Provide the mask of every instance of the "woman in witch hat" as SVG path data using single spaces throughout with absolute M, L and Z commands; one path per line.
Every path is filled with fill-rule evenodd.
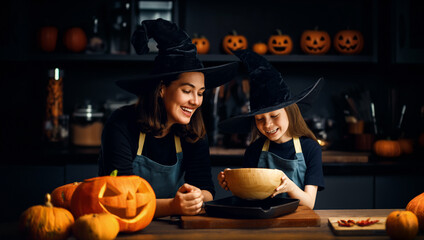
M 105 125 L 102 136 L 102 142 L 99 160 L 99 175 L 109 175 L 113 170 L 118 169 L 118 175 L 139 175 L 150 183 L 155 192 L 157 199 L 155 217 L 174 215 L 197 215 L 201 210 L 203 202 L 212 200 L 215 192 L 212 180 L 208 145 L 205 128 L 200 110 L 205 90 L 216 87 L 232 79 L 237 71 L 238 63 L 231 63 L 219 66 L 205 68 L 198 58 L 196 48 L 187 34 L 171 22 L 161 19 L 143 21 L 132 36 L 132 43 L 138 54 L 148 53 L 147 43 L 151 37 L 156 40 L 159 51 L 154 61 L 153 71 L 150 75 L 120 80 L 116 84 L 123 89 L 138 96 L 138 102 L 134 105 L 125 106 L 113 112 Z
M 265 58 L 249 50 L 241 50 L 233 53 L 241 59 L 249 75 L 250 85 L 250 112 L 225 120 L 218 125 L 223 132 L 245 132 L 251 130 L 251 138 L 252 142 L 245 151 L 243 167 L 253 167 L 279 169 L 285 173 L 280 185 L 275 190 L 271 197 L 284 193 L 278 196 L 286 196 L 300 200 L 300 204 L 307 206 L 313 209 L 315 202 L 317 191 L 324 188 L 321 153 L 321 148 L 316 138 L 305 122 L 300 111 L 309 106 L 319 91 L 323 81 L 319 79 L 314 85 L 293 96 L 281 75 Z M 220 172 L 217 177 L 222 188 L 229 190 L 225 181 L 224 172 Z

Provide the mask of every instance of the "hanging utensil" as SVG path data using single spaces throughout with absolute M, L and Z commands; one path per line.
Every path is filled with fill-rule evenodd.
M 374 134 L 377 135 L 378 133 L 376 118 L 375 111 L 375 107 L 373 102 L 371 102 L 370 105 L 371 110 L 371 114 L 373 125 Z

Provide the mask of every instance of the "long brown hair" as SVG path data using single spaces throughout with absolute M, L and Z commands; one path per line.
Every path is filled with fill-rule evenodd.
M 292 104 L 284 108 L 287 114 L 289 123 L 288 128 L 287 130 L 289 135 L 292 137 L 300 137 L 305 136 L 317 141 L 317 139 L 313 132 L 310 130 L 305 121 L 303 117 L 297 104 Z M 257 128 L 253 117 L 252 120 L 251 143 L 253 142 L 262 135 L 258 129 Z
M 151 92 L 147 90 L 140 94 L 136 105 L 137 117 L 137 122 L 141 131 L 145 133 L 150 133 L 156 136 L 160 136 L 165 128 L 165 125 L 167 121 L 167 113 L 162 99 L 160 96 L 160 89 L 162 85 L 169 86 L 172 81 L 168 79 L 160 82 L 150 88 Z M 171 129 L 176 135 L 183 138 L 187 141 L 192 143 L 196 142 L 200 139 L 205 137 L 206 131 L 201 112 L 200 106 L 193 114 L 188 125 L 178 124 L 174 124 Z

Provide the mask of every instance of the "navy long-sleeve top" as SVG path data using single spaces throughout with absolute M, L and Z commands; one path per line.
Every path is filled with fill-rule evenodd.
M 120 108 L 114 111 L 106 122 L 102 135 L 102 141 L 101 150 L 99 158 L 99 175 L 109 175 L 113 170 L 118 169 L 118 175 L 134 175 L 132 164 L 136 156 L 140 131 L 136 123 L 136 110 L 135 105 L 129 105 Z M 211 171 L 209 147 L 206 137 L 194 143 L 188 142 L 181 138 L 181 145 L 183 153 L 183 159 L 182 164 L 185 175 L 185 182 L 197 187 L 202 190 L 208 190 L 213 196 L 215 193 L 214 185 L 212 180 Z M 165 165 L 173 165 L 176 161 L 176 152 L 173 132 L 171 132 L 162 138 L 156 138 L 150 134 L 146 134 L 142 155 L 143 155 L 160 164 Z

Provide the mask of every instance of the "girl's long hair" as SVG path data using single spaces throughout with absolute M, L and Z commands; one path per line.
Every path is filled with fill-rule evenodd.
M 137 121 L 140 131 L 157 136 L 161 135 L 165 127 L 167 120 L 167 113 L 162 99 L 160 96 L 160 89 L 163 83 L 167 87 L 171 84 L 171 80 L 160 82 L 149 89 L 153 91 L 147 90 L 140 94 L 136 105 L 137 117 Z M 200 108 L 198 108 L 193 114 L 189 124 L 185 125 L 179 124 L 174 124 L 171 129 L 175 134 L 189 142 L 193 143 L 206 136 L 206 131 Z
M 305 136 L 317 141 L 317 139 L 313 132 L 310 130 L 305 121 L 303 117 L 297 104 L 292 104 L 284 108 L 286 111 L 288 118 L 289 124 L 287 129 L 288 133 L 291 137 L 299 137 Z M 253 117 L 252 120 L 251 143 L 255 141 L 255 140 L 263 135 L 260 132 L 257 128 Z

